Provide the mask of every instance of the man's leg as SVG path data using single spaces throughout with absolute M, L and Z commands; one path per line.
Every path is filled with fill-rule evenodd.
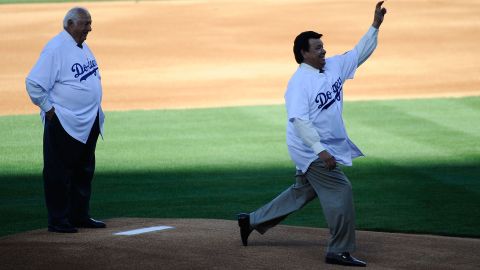
M 64 228 L 68 228 L 68 221 L 67 217 L 69 210 L 69 192 L 73 170 L 71 167 L 72 161 L 72 154 L 71 142 L 69 136 L 64 130 L 55 114 L 51 120 L 45 119 L 43 146 L 44 165 L 43 172 L 45 199 L 47 208 L 49 229 L 56 231 Z
M 70 221 L 83 221 L 89 219 L 89 203 L 91 195 L 91 184 L 93 179 L 95 167 L 95 150 L 97 141 L 99 134 L 99 130 L 98 115 L 93 125 L 86 144 L 82 145 L 81 154 L 77 163 L 75 169 L 72 179 L 72 183 L 70 191 L 70 204 L 71 206 L 69 216 Z
M 270 202 L 250 214 L 250 223 L 252 227 L 260 233 L 263 234 L 269 229 L 278 224 L 290 214 L 300 209 L 317 196 L 311 185 L 306 181 L 305 176 L 297 173 L 296 178 L 296 183 L 291 186 Z
M 332 252 L 336 253 L 343 252 L 353 252 L 355 248 L 355 215 L 351 185 L 348 179 L 338 166 L 334 170 L 330 171 L 325 168 L 323 161 L 315 160 L 310 166 L 305 175 L 308 181 L 315 190 L 320 200 L 324 214 L 330 230 L 331 238 L 328 247 L 327 252 Z

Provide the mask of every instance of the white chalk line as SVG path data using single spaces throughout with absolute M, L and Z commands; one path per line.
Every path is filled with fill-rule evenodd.
M 153 227 L 149 227 L 141 228 L 133 230 L 126 231 L 115 233 L 113 234 L 116 235 L 135 235 L 152 232 L 157 231 L 172 229 L 174 229 L 174 227 L 168 226 L 155 226 Z

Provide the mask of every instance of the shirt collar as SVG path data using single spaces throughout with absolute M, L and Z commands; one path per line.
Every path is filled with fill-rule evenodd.
M 303 68 L 314 71 L 319 72 L 319 70 L 310 65 L 305 63 L 301 63 L 300 66 L 302 68 Z
M 310 65 L 305 63 L 301 63 L 300 65 L 300 69 L 301 68 L 305 70 L 312 71 L 318 74 L 323 74 L 323 72 L 320 72 L 320 70 Z
M 77 42 L 74 39 L 66 30 L 63 30 L 61 33 L 62 36 L 67 40 L 68 40 L 74 44 L 76 45 L 74 46 L 78 46 Z

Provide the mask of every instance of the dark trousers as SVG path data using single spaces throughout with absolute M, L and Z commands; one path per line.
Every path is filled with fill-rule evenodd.
M 49 225 L 60 224 L 70 221 L 81 220 L 89 217 L 89 204 L 91 193 L 91 183 L 93 178 L 95 167 L 95 152 L 96 144 L 99 134 L 99 120 L 98 113 L 95 122 L 90 132 L 88 140 L 86 144 L 81 143 L 69 135 L 62 126 L 55 114 L 51 120 L 45 119 L 44 135 L 43 142 L 43 150 L 44 164 L 43 173 L 45 197 L 48 214 L 48 221 Z

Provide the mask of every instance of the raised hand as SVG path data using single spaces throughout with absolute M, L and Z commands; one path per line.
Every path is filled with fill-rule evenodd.
M 387 12 L 386 8 L 383 8 L 382 5 L 384 2 L 385 1 L 381 1 L 376 4 L 374 19 L 372 25 L 374 27 L 378 29 L 382 23 L 384 19 L 384 16 Z

